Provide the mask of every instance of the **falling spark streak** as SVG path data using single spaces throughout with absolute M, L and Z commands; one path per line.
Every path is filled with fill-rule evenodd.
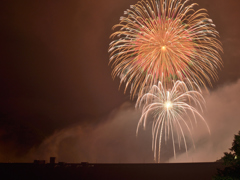
M 176 159 L 176 152 L 175 141 L 176 137 L 180 149 L 181 140 L 182 138 L 187 154 L 187 145 L 185 136 L 184 131 L 181 124 L 184 124 L 191 136 L 193 145 L 195 149 L 195 147 L 190 128 L 190 126 L 193 130 L 193 125 L 191 117 L 187 115 L 190 113 L 197 124 L 197 117 L 199 117 L 206 125 L 210 134 L 210 130 L 205 120 L 202 116 L 192 104 L 198 107 L 202 110 L 202 104 L 206 104 L 205 103 L 204 99 L 200 92 L 190 89 L 188 85 L 182 81 L 179 80 L 175 82 L 171 90 L 167 90 L 163 83 L 159 81 L 157 85 L 153 85 L 148 92 L 143 95 L 139 97 L 136 103 L 136 107 L 142 107 L 142 114 L 137 127 L 136 133 L 138 134 L 139 128 L 142 124 L 145 129 L 148 116 L 153 115 L 152 132 L 152 149 L 154 153 L 154 160 L 159 159 L 156 161 L 160 162 L 160 157 L 161 147 L 163 136 L 165 136 L 165 144 L 167 139 L 171 138 L 173 145 L 174 156 Z M 174 132 L 177 134 L 174 136 Z
M 211 85 L 211 80 L 217 80 L 217 69 L 222 66 L 222 61 L 218 51 L 222 51 L 221 43 L 218 39 L 219 36 L 211 19 L 209 19 L 205 9 L 194 10 L 196 3 L 187 5 L 188 1 L 178 0 L 143 0 L 132 6 L 124 12 L 124 16 L 120 17 L 120 23 L 114 26 L 113 29 L 118 28 L 110 37 L 114 39 L 109 45 L 110 59 L 110 63 L 113 68 L 112 75 L 113 79 L 117 76 L 121 78 L 120 85 L 126 81 L 125 89 L 125 93 L 129 85 L 131 88 L 130 92 L 132 97 L 141 94 L 145 86 L 152 86 L 160 81 L 167 83 L 178 80 L 190 79 L 195 83 L 201 86 Z

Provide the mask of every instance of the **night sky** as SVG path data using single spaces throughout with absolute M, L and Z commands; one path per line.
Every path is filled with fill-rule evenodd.
M 134 101 L 131 101 L 128 93 L 124 94 L 123 87 L 118 91 L 119 79 L 112 80 L 111 73 L 111 67 L 107 65 L 109 61 L 108 46 L 111 41 L 109 37 L 112 32 L 112 26 L 118 23 L 120 17 L 131 4 L 135 4 L 137 0 L 71 0 L 67 1 L 61 0 L 50 1 L 30 0 L 2 0 L 0 8 L 0 21 L 1 25 L 0 50 L 0 162 L 31 162 L 35 159 L 46 159 L 50 156 L 56 156 L 59 161 L 74 162 L 88 161 L 93 162 L 153 162 L 153 154 L 151 150 L 151 128 L 141 132 L 137 138 L 135 134 L 137 123 L 140 116 L 139 111 L 134 109 Z M 240 80 L 240 32 L 240 0 L 190 0 L 198 3 L 200 8 L 206 8 L 210 17 L 213 21 L 220 36 L 224 51 L 222 55 L 224 66 L 219 72 L 219 81 L 213 83 L 213 88 L 209 89 L 210 93 L 205 96 L 207 106 L 204 116 L 211 129 L 211 135 L 207 134 L 207 129 L 200 125 L 196 127 L 196 135 L 195 135 L 197 150 L 193 152 L 190 144 L 190 159 L 185 157 L 184 149 L 178 152 L 179 161 L 198 161 L 208 153 L 212 153 L 205 161 L 214 161 L 229 149 L 234 136 L 240 129 Z M 163 161 L 172 162 L 172 147 L 167 145 L 163 151 Z M 207 153 L 205 147 L 209 148 Z

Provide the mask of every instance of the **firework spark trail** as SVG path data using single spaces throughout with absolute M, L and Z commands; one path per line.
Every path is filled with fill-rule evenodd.
M 176 0 L 151 0 L 147 1 L 139 1 L 136 5 L 132 5 L 123 13 L 126 15 L 120 18 L 120 23 L 114 26 L 113 29 L 120 28 L 110 36 L 115 39 L 110 44 L 109 50 L 110 54 L 110 62 L 113 68 L 112 75 L 114 79 L 117 75 L 121 78 L 120 85 L 126 81 L 125 91 L 130 84 L 131 86 L 131 97 L 141 94 L 145 86 L 152 86 L 160 81 L 164 83 L 170 83 L 174 80 L 180 80 L 189 79 L 201 86 L 211 85 L 211 79 L 217 80 L 217 68 L 221 68 L 222 62 L 219 52 L 222 48 L 218 39 L 218 33 L 215 29 L 211 19 L 209 19 L 205 9 L 193 10 L 197 3 L 187 5 L 188 1 Z
M 171 138 L 173 145 L 174 156 L 176 159 L 175 140 L 176 136 L 180 149 L 181 140 L 182 138 L 187 154 L 187 145 L 185 135 L 182 127 L 182 123 L 186 127 L 191 136 L 193 145 L 195 147 L 190 128 L 194 129 L 193 128 L 192 118 L 187 115 L 190 113 L 197 124 L 197 117 L 199 117 L 206 125 L 210 134 L 210 130 L 206 122 L 202 116 L 193 105 L 202 109 L 202 104 L 206 104 L 205 103 L 204 99 L 200 92 L 192 90 L 182 81 L 177 80 L 174 84 L 171 90 L 166 90 L 163 83 L 159 81 L 158 85 L 153 85 L 148 92 L 143 95 L 139 97 L 136 103 L 136 107 L 142 107 L 142 114 L 138 124 L 136 133 L 138 134 L 139 129 L 142 124 L 145 129 L 147 120 L 150 115 L 154 116 L 153 117 L 152 128 L 152 148 L 154 152 L 154 159 L 160 162 L 160 156 L 162 140 L 164 135 L 166 144 L 167 139 Z M 188 116 L 188 121 L 186 120 L 185 116 Z M 174 137 L 174 132 L 177 134 Z
M 202 96 L 200 87 L 204 86 L 207 90 L 207 85 L 211 85 L 211 80 L 217 80 L 217 69 L 222 66 L 222 61 L 219 52 L 222 52 L 221 42 L 218 39 L 219 36 L 211 19 L 209 19 L 205 9 L 195 10 L 196 3 L 188 5 L 188 0 L 143 0 L 132 6 L 124 12 L 125 16 L 120 17 L 120 23 L 114 26 L 113 29 L 118 28 L 110 37 L 114 39 L 109 45 L 110 59 L 109 63 L 113 66 L 112 77 L 120 76 L 120 87 L 123 82 L 126 83 L 124 93 L 130 85 L 130 93 L 132 98 L 138 96 L 136 107 L 142 107 L 142 114 L 137 127 L 137 134 L 141 124 L 145 128 L 148 117 L 153 114 L 152 131 L 152 148 L 154 152 L 154 159 L 160 161 L 160 155 L 162 140 L 164 136 L 165 144 L 170 137 L 172 139 L 174 155 L 176 158 L 175 141 L 180 145 L 183 141 L 187 154 L 187 145 L 185 137 L 183 124 L 192 137 L 190 128 L 193 128 L 192 118 L 197 124 L 197 117 L 203 120 L 207 127 L 210 134 L 209 127 L 204 119 L 194 106 L 199 107 L 202 111 L 202 106 L 205 102 Z M 192 138 L 193 146 L 195 146 Z

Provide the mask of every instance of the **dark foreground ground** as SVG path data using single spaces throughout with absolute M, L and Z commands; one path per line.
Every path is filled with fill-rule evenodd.
M 176 163 L 170 164 L 166 163 L 158 164 L 100 164 L 82 163 L 78 164 L 62 163 L 47 164 L 21 163 L 0 163 L 0 177 L 5 177 L 2 179 L 12 179 L 16 180 L 21 179 L 31 179 L 35 180 L 42 179 L 46 180 L 47 179 L 57 180 L 62 179 L 72 180 L 73 179 L 96 180 L 100 179 L 109 180 L 155 180 L 155 179 L 162 180 L 208 180 L 212 179 L 212 176 L 217 172 L 217 168 L 222 168 L 221 163 Z

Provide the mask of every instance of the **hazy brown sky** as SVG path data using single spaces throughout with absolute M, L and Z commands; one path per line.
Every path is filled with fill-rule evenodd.
M 0 92 L 0 153 L 3 161 L 24 157 L 30 149 L 38 146 L 56 131 L 60 132 L 76 124 L 82 128 L 100 128 L 112 119 L 108 117 L 111 112 L 129 99 L 129 94 L 123 94 L 123 90 L 118 91 L 118 80 L 113 81 L 111 77 L 111 69 L 108 65 L 108 44 L 112 41 L 108 38 L 112 32 L 111 27 L 119 22 L 119 18 L 130 5 L 138 2 L 133 0 L 71 0 L 67 1 L 61 0 L 50 1 L 30 0 L 2 0 L 0 8 L 1 37 L 0 42 L 0 81 L 1 85 Z M 197 2 L 201 8 L 206 8 L 220 34 L 224 50 L 223 58 L 224 67 L 219 73 L 219 80 L 210 91 L 213 93 L 221 88 L 230 87 L 240 78 L 240 50 L 239 34 L 240 24 L 240 0 L 191 0 L 191 2 Z M 215 121 L 217 117 L 213 115 L 206 121 Z M 224 117 L 227 121 L 230 116 L 227 111 Z M 229 108 L 226 102 L 226 107 L 222 106 L 221 108 Z M 239 96 L 236 91 L 234 96 Z M 148 152 L 146 156 L 152 156 Z M 129 126 L 126 121 L 126 128 Z M 214 104 L 214 99 L 210 102 Z

